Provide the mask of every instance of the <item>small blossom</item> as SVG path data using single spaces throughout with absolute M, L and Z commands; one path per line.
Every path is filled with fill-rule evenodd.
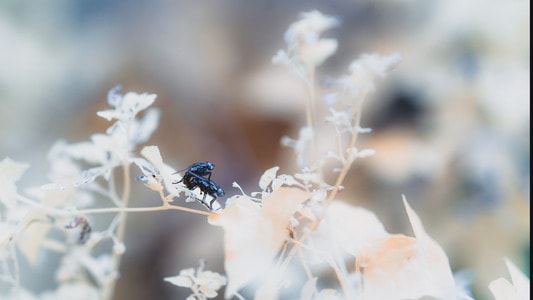
M 348 162 L 352 162 L 355 158 L 363 158 L 375 155 L 376 151 L 372 149 L 365 149 L 360 151 L 355 147 L 351 148 L 346 150 L 346 151 L 349 155 L 349 157 L 347 159 Z
M 320 12 L 315 10 L 309 12 L 305 12 L 301 14 L 301 18 L 299 21 L 295 22 L 289 27 L 284 36 L 285 42 L 288 44 L 294 44 L 299 42 L 302 40 L 311 41 L 316 40 L 321 33 L 338 25 L 339 21 L 335 18 L 330 16 L 325 15 Z
M 214 298 L 218 295 L 217 291 L 226 284 L 226 278 L 218 273 L 210 271 L 204 271 L 204 262 L 200 260 L 200 266 L 195 270 L 191 268 L 181 270 L 178 275 L 164 278 L 164 280 L 177 286 L 190 288 L 192 290 L 193 294 L 186 299 L 204 300 L 202 299 Z
M 333 124 L 338 134 L 347 133 L 353 133 L 353 122 L 354 118 L 353 114 L 349 111 L 345 110 L 337 110 L 332 107 L 329 108 L 330 115 L 325 117 L 325 121 Z
M 76 187 L 89 184 L 99 177 L 109 180 L 113 169 L 118 166 L 130 163 L 136 159 L 133 152 L 138 144 L 148 140 L 157 127 L 159 119 L 159 111 L 155 109 L 148 109 L 142 119 L 136 119 L 137 114 L 155 102 L 156 94 L 139 94 L 132 92 L 123 95 L 119 95 L 120 87 L 116 87 L 108 93 L 108 103 L 113 109 L 98 111 L 97 115 L 110 121 L 117 120 L 107 129 L 105 134 L 94 134 L 89 141 L 71 144 L 60 142 L 56 143 L 49 154 L 53 172 L 51 178 L 55 183 L 43 186 L 48 189 L 55 189 L 64 190 L 70 187 Z M 93 166 L 83 171 L 79 171 L 76 160 L 81 160 Z
M 398 65 L 402 58 L 400 54 L 396 53 L 387 56 L 383 56 L 378 54 L 364 54 L 360 56 L 360 58 L 352 62 L 349 67 L 350 75 L 341 79 L 340 83 L 343 88 L 352 97 L 372 92 L 376 89 L 374 84 L 376 77 L 383 78 L 393 69 Z
M 287 50 L 279 50 L 273 58 L 273 63 L 281 64 L 285 65 L 295 73 L 298 77 L 305 78 L 310 70 L 320 65 L 329 57 L 334 54 L 337 48 L 337 41 L 334 39 L 321 39 L 320 34 L 338 24 L 338 20 L 333 17 L 327 16 L 315 10 L 310 12 L 303 13 L 300 20 L 290 25 L 284 36 L 287 46 Z
M 139 94 L 132 92 L 127 93 L 124 96 L 120 95 L 121 86 L 120 85 L 111 89 L 108 94 L 108 104 L 115 108 L 113 109 L 105 110 L 97 112 L 97 115 L 110 121 L 113 119 L 124 121 L 128 121 L 133 120 L 138 113 L 153 104 L 157 96 L 154 94 L 146 94 L 148 93 Z

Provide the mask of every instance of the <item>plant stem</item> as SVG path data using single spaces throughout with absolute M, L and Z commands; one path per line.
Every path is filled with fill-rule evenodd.
M 161 205 L 163 206 L 149 207 L 136 207 L 122 208 L 116 207 L 106 208 L 88 209 L 75 211 L 74 214 L 90 214 L 103 213 L 126 212 L 124 213 L 133 212 L 152 212 L 170 210 L 178 210 L 197 214 L 201 215 L 210 216 L 216 214 L 211 212 L 198 210 L 185 207 L 170 205 Z
M 353 150 L 355 146 L 359 131 L 362 112 L 362 106 L 366 95 L 365 93 L 353 108 L 352 113 L 355 117 L 354 123 L 352 129 L 352 135 L 349 143 L 346 163 L 344 165 L 335 183 L 335 185 L 332 191 L 329 195 L 326 202 L 326 206 L 330 204 L 340 190 L 341 185 L 349 170 L 353 161 L 351 158 Z M 283 273 L 293 258 L 298 252 L 298 250 L 302 247 L 310 232 L 315 231 L 318 227 L 321 220 L 318 219 L 312 222 L 308 230 L 304 232 L 298 240 L 294 241 L 294 245 L 280 266 L 280 273 Z M 345 285 L 344 282 L 340 282 L 343 289 L 346 293 Z
M 119 207 L 97 208 L 86 209 L 69 211 L 45 206 L 41 204 L 21 196 L 17 196 L 19 200 L 24 203 L 32 206 L 41 209 L 46 212 L 53 215 L 68 216 L 83 215 L 88 214 L 111 213 L 127 212 L 152 212 L 170 210 L 176 210 L 188 212 L 207 216 L 214 215 L 215 213 L 193 209 L 185 207 L 170 205 L 165 205 L 153 207 L 124 207 L 126 208 Z
M 103 295 L 102 299 L 112 299 L 115 289 L 117 280 L 119 276 L 120 270 L 120 264 L 123 253 L 123 251 L 113 251 L 113 268 L 106 281 L 103 291 Z M 123 164 L 123 170 L 124 182 L 123 191 L 121 199 L 121 208 L 123 209 L 127 208 L 129 202 L 130 188 L 131 190 L 130 184 L 129 163 Z M 119 223 L 116 232 L 116 240 L 115 244 L 122 244 L 124 239 L 125 230 L 127 215 L 125 211 L 121 210 L 119 213 Z M 111 193 L 115 193 L 112 190 Z
M 353 109 L 353 113 L 355 116 L 355 118 L 352 130 L 352 135 L 349 143 L 346 163 L 344 164 L 342 169 L 335 183 L 334 187 L 332 191 L 328 197 L 326 203 L 328 206 L 333 200 L 337 194 L 340 190 L 341 185 L 345 178 L 350 168 L 353 161 L 352 156 L 352 151 L 354 151 L 356 142 L 358 136 L 361 118 L 362 112 L 362 106 L 366 95 L 361 98 L 361 99 Z

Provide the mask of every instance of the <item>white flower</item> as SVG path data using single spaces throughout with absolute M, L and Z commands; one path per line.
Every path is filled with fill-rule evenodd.
M 133 120 L 138 113 L 153 104 L 157 96 L 154 94 L 138 94 L 131 91 L 123 96 L 119 94 L 121 87 L 120 85 L 111 89 L 108 93 L 108 104 L 114 108 L 114 109 L 99 111 L 97 115 L 110 121 L 115 119 L 127 122 Z
M 108 92 L 108 104 L 114 107 L 114 109 L 106 110 L 97 112 L 97 115 L 110 121 L 114 119 L 118 120 L 112 126 L 107 129 L 106 133 L 111 137 L 114 142 L 108 142 L 101 140 L 103 146 L 107 146 L 107 150 L 117 153 L 120 159 L 126 158 L 128 153 L 134 149 L 137 144 L 146 142 L 157 127 L 159 119 L 159 111 L 154 109 L 148 110 L 142 119 L 136 120 L 136 115 L 141 111 L 146 109 L 153 104 L 157 96 L 154 94 L 146 94 L 148 93 L 139 94 L 132 92 L 127 93 L 123 96 L 119 94 L 120 86 L 117 86 Z
M 304 78 L 310 70 L 320 65 L 329 57 L 334 54 L 337 48 L 337 41 L 334 39 L 321 39 L 320 34 L 338 24 L 338 20 L 333 17 L 327 16 L 315 10 L 310 12 L 303 13 L 300 20 L 290 25 L 284 36 L 287 46 L 287 50 L 279 50 L 273 58 L 272 62 L 285 65 L 300 77 Z
M 352 62 L 349 67 L 350 75 L 340 80 L 340 82 L 343 88 L 347 91 L 350 96 L 356 96 L 374 91 L 375 87 L 374 82 L 376 78 L 383 78 L 393 69 L 399 64 L 402 58 L 400 54 L 396 53 L 387 56 L 383 56 L 378 54 L 364 54 L 360 56 L 360 58 Z
M 301 18 L 299 21 L 295 22 L 289 27 L 284 36 L 286 43 L 290 45 L 297 43 L 301 40 L 311 41 L 316 40 L 321 33 L 338 25 L 340 23 L 336 18 L 322 14 L 318 11 L 314 10 L 313 11 L 301 13 Z
M 51 178 L 56 183 L 47 185 L 44 187 L 63 190 L 69 187 L 74 187 L 91 183 L 97 178 L 101 176 L 107 180 L 110 178 L 112 169 L 121 165 L 130 163 L 136 159 L 132 153 L 138 144 L 146 142 L 150 137 L 157 127 L 159 119 L 159 111 L 155 109 L 147 109 L 142 119 L 136 119 L 137 114 L 155 102 L 156 94 L 139 94 L 132 92 L 123 95 L 119 94 L 120 85 L 110 91 L 108 95 L 108 103 L 113 109 L 98 111 L 97 115 L 110 121 L 116 120 L 107 130 L 105 134 L 93 134 L 90 141 L 71 144 L 60 142 L 56 143 L 49 154 L 53 172 Z M 75 161 L 80 160 L 94 166 L 81 172 Z
M 170 277 L 165 277 L 164 280 L 177 286 L 190 288 L 192 290 L 193 294 L 186 299 L 190 299 L 201 300 L 215 297 L 218 295 L 217 291 L 226 284 L 226 278 L 218 273 L 210 271 L 204 271 L 204 262 L 200 260 L 200 266 L 195 270 L 191 268 L 181 270 L 178 275 Z
M 345 110 L 337 110 L 332 107 L 329 108 L 330 115 L 325 117 L 325 121 L 333 124 L 336 130 L 339 135 L 345 133 L 353 133 L 353 124 L 354 118 L 353 114 L 349 111 Z

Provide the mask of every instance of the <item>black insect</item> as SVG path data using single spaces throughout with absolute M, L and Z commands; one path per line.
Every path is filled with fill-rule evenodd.
M 186 187 L 191 190 L 198 188 L 202 191 L 203 195 L 201 202 L 211 210 L 214 208 L 212 206 L 218 195 L 219 196 L 223 196 L 225 194 L 223 189 L 210 179 L 211 177 L 212 171 L 214 168 L 214 164 L 210 162 L 198 162 L 200 163 L 195 163 L 188 167 L 182 179 L 176 183 L 183 182 Z M 213 198 L 208 205 L 205 201 L 207 195 L 209 195 Z
M 214 168 L 214 164 L 210 162 L 198 162 L 200 163 L 195 163 L 188 167 L 188 169 L 185 174 L 183 178 L 184 181 L 187 181 L 186 177 L 189 178 L 192 176 L 196 175 L 200 177 L 205 177 L 206 175 L 208 180 L 210 180 L 211 175 L 212 171 Z
M 192 190 L 197 187 L 202 191 L 204 195 L 201 203 L 207 206 L 210 210 L 214 210 L 212 206 L 218 196 L 222 196 L 225 194 L 224 190 L 220 187 L 213 181 L 206 178 L 198 177 L 192 177 L 190 181 L 189 180 L 189 185 L 185 184 L 188 188 Z M 208 205 L 205 201 L 207 194 L 213 198 Z

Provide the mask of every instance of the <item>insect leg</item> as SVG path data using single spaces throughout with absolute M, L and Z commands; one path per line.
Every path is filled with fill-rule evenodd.
M 217 198 L 216 196 L 213 196 L 213 198 L 210 202 L 209 205 L 210 210 L 213 210 L 213 207 L 212 206 L 215 201 Z
M 204 192 L 203 199 L 201 201 L 202 204 L 206 206 L 207 206 L 207 203 L 205 201 L 207 195 L 208 194 Z

